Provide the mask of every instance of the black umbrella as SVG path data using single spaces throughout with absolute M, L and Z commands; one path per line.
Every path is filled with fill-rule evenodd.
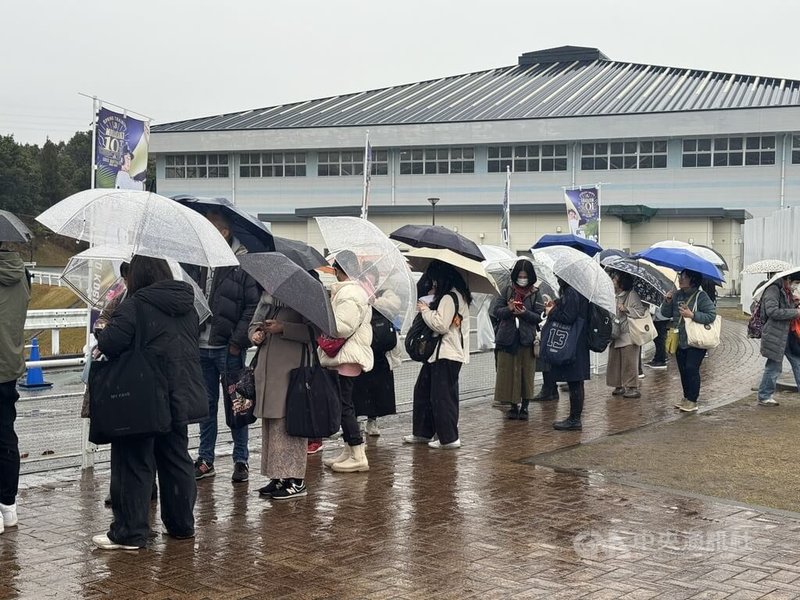
M 300 241 L 274 236 L 275 251 L 284 255 L 293 262 L 307 271 L 313 270 L 328 264 L 323 255 L 312 247 Z
M 401 242 L 416 248 L 446 249 L 471 259 L 484 262 L 485 258 L 476 244 L 467 238 L 453 231 L 442 226 L 422 225 L 405 225 L 396 230 L 389 235 L 390 239 Z
M 19 218 L 8 211 L 0 210 L 0 242 L 20 242 L 25 243 L 30 241 L 33 237 L 31 232 Z
M 666 275 L 653 266 L 641 262 L 634 259 L 618 257 L 606 257 L 601 264 L 614 270 L 630 274 L 633 278 L 635 290 L 643 302 L 655 305 L 661 305 L 666 294 L 675 290 L 675 285 Z
M 605 264 L 604 260 L 608 258 L 613 257 L 629 258 L 630 254 L 618 249 L 609 248 L 601 251 L 598 256 L 601 264 Z
M 266 292 L 287 306 L 295 310 L 327 334 L 336 337 L 336 327 L 335 320 L 327 293 L 322 284 L 311 276 L 307 271 L 282 254 L 275 252 L 266 253 L 249 253 L 239 257 L 242 268 L 259 283 Z
M 176 195 L 172 199 L 202 214 L 206 213 L 211 209 L 216 209 L 222 212 L 227 216 L 231 223 L 233 235 L 247 248 L 248 252 L 270 252 L 275 250 L 275 245 L 272 234 L 263 222 L 235 205 L 225 197 L 196 197 L 188 195 Z
M 544 234 L 532 247 L 532 249 L 538 249 L 553 246 L 565 246 L 573 248 L 582 252 L 591 257 L 602 251 L 602 248 L 595 241 L 572 234 Z

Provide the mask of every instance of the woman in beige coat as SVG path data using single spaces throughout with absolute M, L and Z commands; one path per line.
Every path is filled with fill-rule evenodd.
M 270 479 L 269 483 L 258 491 L 260 495 L 275 500 L 287 500 L 307 495 L 305 476 L 307 457 L 307 438 L 289 436 L 286 431 L 286 400 L 290 371 L 300 366 L 304 348 L 309 354 L 313 352 L 312 339 L 317 334 L 298 312 L 282 304 L 267 293 L 263 293 L 248 331 L 249 338 L 258 348 L 257 362 L 254 368 L 256 395 L 255 416 L 262 419 L 262 438 L 261 473 Z
M 608 354 L 607 377 L 607 385 L 613 387 L 612 395 L 621 395 L 626 398 L 638 398 L 642 395 L 639 390 L 638 367 L 639 363 L 640 347 L 634 343 L 629 332 L 628 318 L 638 319 L 644 317 L 647 313 L 647 309 L 633 288 L 633 280 L 631 274 L 614 271 L 611 276 L 614 283 L 618 305 L 615 328 L 618 333 L 609 348 Z

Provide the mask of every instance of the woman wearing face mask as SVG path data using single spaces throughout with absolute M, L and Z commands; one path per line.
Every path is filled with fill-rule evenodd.
M 528 404 L 534 397 L 534 380 L 536 369 L 536 359 L 534 353 L 534 343 L 544 307 L 542 297 L 536 285 L 537 277 L 533 264 L 528 259 L 520 259 L 513 268 L 511 275 L 511 283 L 506 289 L 503 296 L 497 298 L 489 311 L 499 321 L 495 337 L 497 369 L 494 402 L 509 405 L 508 418 L 514 420 L 528 420 Z
M 761 298 L 762 319 L 766 321 L 763 327 L 760 352 L 767 359 L 758 391 L 758 405 L 763 406 L 779 406 L 773 397 L 776 387 L 776 382 L 782 371 L 783 357 L 787 358 L 792 368 L 796 383 L 800 386 L 800 353 L 798 353 L 800 342 L 796 337 L 794 321 L 800 318 L 800 313 L 795 296 L 800 294 L 800 273 L 796 273 L 778 280 L 765 289 Z
M 716 308 L 706 292 L 701 289 L 702 277 L 699 273 L 685 269 L 679 275 L 679 289 L 676 293 L 668 292 L 661 307 L 661 315 L 671 320 L 670 327 L 677 327 L 679 331 L 679 344 L 676 353 L 676 361 L 679 368 L 684 397 L 675 407 L 683 412 L 696 412 L 701 382 L 700 366 L 706 355 L 706 350 L 689 346 L 684 321 L 691 320 L 701 324 L 710 324 L 716 319 Z

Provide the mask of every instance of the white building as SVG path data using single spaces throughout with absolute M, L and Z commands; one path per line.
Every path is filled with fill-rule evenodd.
M 602 184 L 601 246 L 638 250 L 660 239 L 676 239 L 712 246 L 725 256 L 731 268 L 728 279 L 735 287 L 742 258 L 742 224 L 744 220 L 800 201 L 800 81 L 612 61 L 596 49 L 570 46 L 523 54 L 513 66 L 321 99 L 153 126 L 150 150 L 156 154 L 159 193 L 225 196 L 271 223 L 275 233 L 323 246 L 312 217 L 318 215 L 358 214 L 361 197 L 365 132 L 375 152 L 370 197 L 370 219 L 387 231 L 408 222 L 431 222 L 430 197 L 439 197 L 435 222 L 451 227 L 480 243 L 499 244 L 499 219 L 507 165 L 512 168 L 511 242 L 516 251 L 526 251 L 541 235 L 567 229 L 562 189 L 566 186 Z

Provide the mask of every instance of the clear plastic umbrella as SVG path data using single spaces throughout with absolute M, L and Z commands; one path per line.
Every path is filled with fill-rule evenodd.
M 184 263 L 211 267 L 238 266 L 238 262 L 230 247 L 211 222 L 198 213 L 168 198 L 147 192 L 109 189 L 90 189 L 72 195 L 56 204 L 38 216 L 37 220 L 58 234 L 99 245 L 131 246 L 135 254 L 160 258 L 168 258 Z
M 101 309 L 116 296 L 126 291 L 125 283 L 120 274 L 120 267 L 123 262 L 130 262 L 133 251 L 132 246 L 94 246 L 70 258 L 61 276 L 62 281 L 77 295 L 88 304 L 96 308 Z M 187 282 L 192 286 L 194 293 L 194 305 L 201 323 L 211 316 L 211 311 L 203 294 L 198 286 L 175 260 L 166 260 L 176 280 Z
M 351 279 L 358 280 L 367 291 L 372 305 L 392 322 L 399 331 L 406 331 L 416 315 L 416 285 L 405 258 L 392 241 L 377 227 L 367 220 L 354 217 L 317 217 L 316 220 L 330 254 L 337 260 L 342 268 Z
M 491 276 L 501 293 L 511 284 L 511 273 L 517 261 L 524 257 L 532 262 L 537 275 L 537 287 L 552 298 L 557 297 L 558 285 L 555 276 L 549 267 L 535 261 L 532 257 L 518 256 L 506 248 L 488 245 L 482 245 L 478 247 L 487 259 L 482 263 L 487 274 Z
M 536 262 L 550 267 L 554 274 L 570 285 L 574 289 L 588 300 L 613 314 L 616 314 L 617 306 L 613 284 L 599 262 L 576 249 L 564 246 L 552 246 L 539 249 L 533 251 L 533 256 Z

